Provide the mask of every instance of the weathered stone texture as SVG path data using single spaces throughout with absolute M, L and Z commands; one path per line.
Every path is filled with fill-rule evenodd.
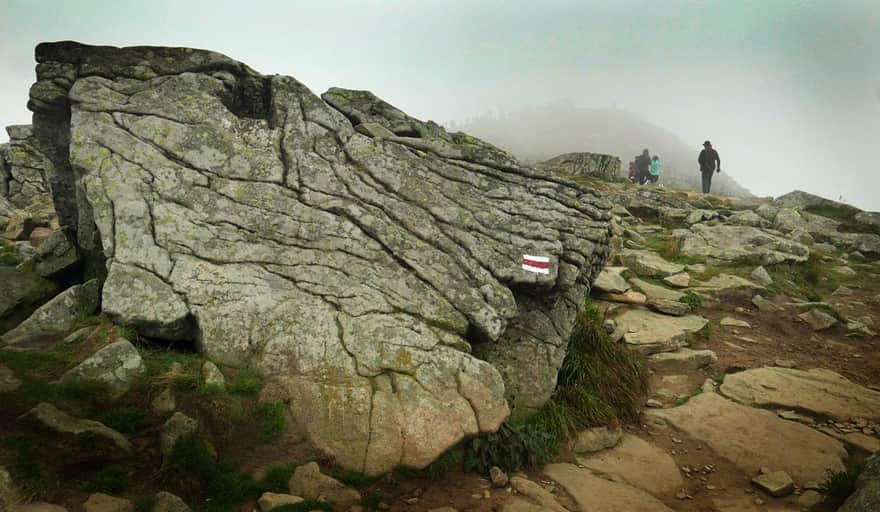
M 608 254 L 608 205 L 590 188 L 520 165 L 511 155 L 463 133 L 448 133 L 436 124 L 412 118 L 368 92 L 332 88 L 320 98 L 290 76 L 262 76 L 242 64 L 213 52 L 176 48 L 114 48 L 54 42 L 37 46 L 38 78 L 31 91 L 35 135 L 55 165 L 51 180 L 59 216 L 76 229 L 78 246 L 88 265 L 107 257 L 101 308 L 115 319 L 152 336 L 173 340 L 194 339 L 212 360 L 235 366 L 248 361 L 286 390 L 293 415 L 312 442 L 345 466 L 375 475 L 401 464 L 421 468 L 465 436 L 496 430 L 514 404 L 532 408 L 550 397 L 578 308 Z M 530 273 L 521 268 L 523 254 L 549 256 L 549 274 Z M 517 361 L 502 346 L 535 356 Z

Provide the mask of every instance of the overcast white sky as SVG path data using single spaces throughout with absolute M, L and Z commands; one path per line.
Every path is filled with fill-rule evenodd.
M 584 107 L 615 107 L 635 112 L 693 143 L 695 155 L 704 139 L 711 139 L 721 154 L 724 170 L 758 195 L 779 195 L 796 188 L 844 200 L 866 209 L 880 210 L 880 4 L 877 0 L 821 1 L 545 1 L 324 1 L 45 0 L 0 0 L 0 121 L 1 125 L 30 123 L 26 94 L 34 78 L 33 48 L 40 41 L 72 39 L 91 44 L 192 46 L 220 51 L 262 72 L 293 75 L 319 93 L 334 85 L 372 91 L 416 117 L 440 122 L 567 98 Z

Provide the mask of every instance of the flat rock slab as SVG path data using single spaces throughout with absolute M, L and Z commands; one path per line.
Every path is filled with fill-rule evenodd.
M 75 435 L 90 434 L 107 439 L 124 452 L 131 452 L 132 444 L 120 433 L 97 421 L 76 418 L 58 409 L 53 405 L 46 403 L 40 403 L 31 410 L 18 418 L 18 422 L 28 422 L 36 424 L 58 433 Z
M 723 326 L 736 327 L 750 329 L 751 325 L 746 321 L 730 317 L 723 317 L 719 324 Z
M 794 483 L 789 475 L 783 471 L 776 471 L 756 476 L 752 479 L 752 483 L 772 496 L 777 497 L 783 497 L 794 491 Z
M 623 293 L 630 289 L 630 286 L 625 279 L 621 276 L 622 271 L 627 270 L 623 267 L 605 267 L 599 274 L 593 283 L 593 288 L 599 291 L 609 293 Z
M 649 356 L 649 363 L 655 370 L 663 372 L 684 372 L 696 370 L 714 363 L 718 360 L 717 355 L 712 350 L 694 350 L 684 347 L 674 352 L 667 352 L 655 354 Z
M 616 447 L 585 457 L 577 458 L 580 464 L 598 475 L 616 482 L 624 483 L 640 489 L 655 496 L 671 493 L 684 484 L 676 463 L 666 451 L 635 436 L 626 434 Z
M 117 338 L 114 342 L 103 348 L 64 374 L 61 379 L 62 383 L 79 382 L 95 382 L 105 384 L 114 398 L 118 398 L 127 392 L 133 383 L 146 372 L 146 367 L 137 349 L 127 340 L 123 338 Z
M 617 329 L 622 329 L 624 341 L 633 348 L 647 354 L 677 350 L 688 336 L 701 330 L 708 322 L 704 317 L 693 315 L 689 315 L 681 317 L 674 317 L 643 310 L 630 310 L 615 318 Z
M 685 272 L 681 272 L 683 273 L 676 274 L 663 278 L 664 283 L 665 283 L 676 288 L 687 288 L 690 284 L 690 275 Z
M 572 464 L 550 464 L 543 469 L 544 474 L 561 485 L 573 498 L 581 511 L 598 512 L 671 512 L 671 509 L 652 496 L 643 491 L 625 484 L 615 482 L 596 476 L 586 469 L 582 469 Z
M 780 419 L 773 412 L 744 406 L 726 399 L 715 393 L 704 393 L 690 399 L 687 403 L 679 407 L 646 411 L 648 419 L 662 419 L 691 437 L 706 443 L 713 451 L 737 465 L 747 474 L 756 474 L 761 467 L 771 467 L 786 471 L 796 482 L 821 481 L 825 478 L 827 470 L 842 471 L 844 467 L 842 460 L 848 455 L 841 443 L 809 427 Z
M 756 284 L 744 278 L 734 275 L 723 273 L 713 277 L 707 281 L 694 283 L 692 288 L 701 291 L 717 292 L 732 289 L 742 289 L 763 290 L 764 287 Z
M 650 299 L 663 299 L 677 301 L 686 294 L 677 290 L 673 290 L 636 278 L 629 279 L 629 281 L 632 286 L 640 288 L 645 295 Z
M 649 251 L 639 250 L 632 250 L 626 249 L 621 252 L 620 257 L 622 263 L 636 274 L 640 276 L 647 276 L 651 277 L 656 276 L 662 277 L 680 273 L 685 270 L 683 265 L 669 262 L 657 254 Z
M 646 304 L 647 307 L 657 312 L 673 316 L 684 316 L 690 313 L 691 309 L 689 305 L 675 300 L 655 298 L 647 300 Z
M 801 262 L 806 261 L 810 250 L 802 244 L 755 227 L 722 225 L 710 226 L 703 224 L 696 224 L 689 230 L 675 230 L 674 235 L 678 242 L 681 254 L 688 256 L 709 257 L 729 261 L 758 258 L 765 264 L 781 263 L 786 261 Z
M 572 451 L 579 454 L 596 452 L 616 446 L 620 440 L 623 434 L 620 427 L 610 428 L 603 426 L 587 429 L 579 432 L 572 444 Z
M 812 309 L 808 311 L 800 314 L 797 317 L 805 322 L 815 331 L 825 330 L 833 326 L 838 323 L 838 320 L 832 316 L 824 312 L 817 309 Z
M 777 407 L 810 412 L 816 415 L 830 417 L 840 420 L 855 418 L 880 419 L 880 393 L 859 385 L 830 370 L 822 369 L 803 370 L 775 367 L 764 367 L 727 375 L 720 389 L 723 394 L 741 403 L 748 405 Z

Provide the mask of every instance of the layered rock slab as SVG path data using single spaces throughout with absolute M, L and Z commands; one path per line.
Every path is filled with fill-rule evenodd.
M 550 464 L 544 468 L 543 473 L 561 485 L 573 498 L 581 510 L 595 512 L 616 512 L 625 510 L 629 512 L 672 512 L 663 503 L 643 491 L 625 484 L 611 481 L 592 474 L 588 471 L 571 464 Z
M 696 224 L 688 230 L 675 230 L 674 235 L 679 245 L 681 254 L 688 256 L 707 257 L 729 261 L 758 259 L 764 264 L 774 264 L 788 261 L 795 262 L 805 262 L 809 255 L 809 249 L 802 244 L 755 227 L 722 225 L 710 226 L 703 224 Z
M 775 367 L 764 367 L 727 375 L 720 389 L 723 394 L 746 405 L 767 406 L 806 411 L 822 417 L 829 417 L 839 420 L 862 418 L 873 420 L 880 420 L 880 393 L 857 384 L 830 370 L 824 369 L 801 370 Z
M 37 137 L 50 137 L 46 119 L 60 119 L 69 107 L 69 169 L 57 161 L 52 188 L 68 202 L 56 200 L 60 216 L 78 227 L 77 240 L 87 258 L 91 242 L 107 259 L 101 306 L 110 316 L 154 337 L 172 340 L 194 338 L 212 360 L 234 365 L 250 362 L 283 390 L 298 423 L 314 443 L 346 467 L 375 475 L 401 464 L 421 468 L 465 436 L 496 430 L 513 406 L 538 407 L 551 395 L 577 311 L 608 253 L 608 206 L 592 189 L 521 166 L 513 157 L 479 140 L 414 119 L 366 91 L 332 89 L 319 98 L 292 77 L 262 75 L 220 54 L 180 48 L 108 48 L 61 43 L 38 46 L 38 81 L 30 91 Z M 523 271 L 523 255 L 547 256 L 550 262 L 547 274 Z
M 786 471 L 799 485 L 811 481 L 822 481 L 828 469 L 835 472 L 844 470 L 843 460 L 847 454 L 841 443 L 809 427 L 780 419 L 772 412 L 740 405 L 710 392 L 693 397 L 684 405 L 669 409 L 645 411 L 649 417 L 661 419 L 694 438 L 703 441 L 717 454 L 731 461 L 747 473 L 755 474 L 763 467 L 771 467 Z

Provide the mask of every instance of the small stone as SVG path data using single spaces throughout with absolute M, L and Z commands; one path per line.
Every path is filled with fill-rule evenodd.
M 794 484 L 790 476 L 785 471 L 778 471 L 774 472 L 770 472 L 759 475 L 752 479 L 753 484 L 775 497 L 781 497 L 790 494 L 794 489 Z
M 507 474 L 497 466 L 491 467 L 489 472 L 491 481 L 494 487 L 504 487 L 509 483 L 509 478 Z
M 798 366 L 797 362 L 790 360 L 776 359 L 775 362 L 775 366 L 783 368 L 787 368 L 791 369 L 793 368 L 797 368 Z
M 134 506 L 132 502 L 128 500 L 115 497 L 100 493 L 96 493 L 91 495 L 83 505 L 84 512 L 134 512 Z
M 221 388 L 225 388 L 225 378 L 217 366 L 212 361 L 205 361 L 201 369 L 201 373 L 203 381 L 206 386 L 213 386 Z
M 761 311 L 767 313 L 776 313 L 784 311 L 782 307 L 764 298 L 760 295 L 755 295 L 752 299 L 752 303 Z
M 817 309 L 812 309 L 812 310 L 799 314 L 798 317 L 809 325 L 815 331 L 825 330 L 833 326 L 838 323 L 837 319 L 832 316 Z
M 645 404 L 647 407 L 654 408 L 663 408 L 663 404 L 657 400 L 653 399 L 648 399 Z
M 678 288 L 687 288 L 690 283 L 690 275 L 685 272 L 676 274 L 663 278 L 664 282 L 669 285 Z
M 165 414 L 174 411 L 176 406 L 175 398 L 170 388 L 165 388 L 160 394 L 153 398 L 151 402 L 151 407 L 154 412 L 158 414 Z
M 180 412 L 175 412 L 163 425 L 160 434 L 160 450 L 165 458 L 170 456 L 177 442 L 182 439 L 194 434 L 198 431 L 198 421 Z
M 404 502 L 409 505 L 414 505 L 418 504 L 419 500 L 419 498 L 417 497 L 411 497 L 406 499 L 405 498 Z
M 755 505 L 757 505 L 759 506 L 764 504 L 764 500 L 763 500 L 760 498 L 755 498 L 754 501 Z
M 808 509 L 814 506 L 822 501 L 822 495 L 818 492 L 814 490 L 807 490 L 801 494 L 797 501 L 799 505 Z
M 676 499 L 683 500 L 687 499 L 688 498 L 688 494 L 687 493 L 684 489 L 681 489 L 677 491 L 675 495 Z
M 755 281 L 763 286 L 768 286 L 774 282 L 772 278 L 763 266 L 759 266 L 752 271 L 750 275 Z
M 190 512 L 190 508 L 186 504 L 180 497 L 170 493 L 162 491 L 155 495 L 156 500 L 151 511 L 152 512 Z
M 750 329 L 751 326 L 748 322 L 730 317 L 725 317 L 720 321 L 720 325 L 725 326 L 729 326 Z
M 289 494 L 285 494 L 266 492 L 259 498 L 258 502 L 261 512 L 268 512 L 273 509 L 285 505 L 293 505 L 304 501 L 303 498 Z
M 291 494 L 313 500 L 322 497 L 335 508 L 344 510 L 352 505 L 357 504 L 361 501 L 361 495 L 355 490 L 350 488 L 333 478 L 322 473 L 317 463 L 311 462 L 297 468 L 289 482 L 289 489 Z M 419 498 L 411 498 L 417 502 Z

